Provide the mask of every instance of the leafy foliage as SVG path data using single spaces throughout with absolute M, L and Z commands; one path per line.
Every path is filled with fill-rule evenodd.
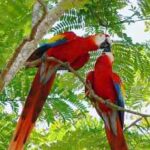
M 92 31 L 93 33 L 103 31 L 101 30 L 108 29 L 109 31 L 109 33 L 118 33 L 122 32 L 123 26 L 120 24 L 117 23 L 120 22 L 120 18 L 121 19 L 117 11 L 118 10 L 122 8 L 126 5 L 126 1 L 123 0 L 119 1 L 120 0 L 114 1 L 108 0 L 104 2 L 103 0 L 91 0 L 86 6 L 84 10 L 83 8 L 80 12 L 85 18 L 85 27 L 87 27 L 86 32 L 87 30 L 87 33 Z
M 11 139 L 12 133 L 12 127 L 13 129 L 15 124 L 14 123 L 16 120 L 16 118 L 14 114 L 9 114 L 3 109 L 5 108 L 1 106 L 0 109 L 0 121 L 1 119 L 0 124 L 0 133 L 1 131 L 0 138 L 0 148 L 1 150 L 5 150 L 8 145 L 9 141 L 10 137 Z
M 149 16 L 150 14 L 150 0 L 142 0 L 144 1 L 139 1 L 139 4 L 142 11 L 145 16 Z
M 122 8 L 126 5 L 126 1 L 123 0 L 119 1 L 115 1 L 107 0 L 104 4 L 103 0 L 91 0 L 93 1 L 89 1 L 83 9 L 77 10 L 73 9 L 63 15 L 57 24 L 53 27 L 51 31 L 56 34 L 73 29 L 83 29 L 85 28 L 87 34 L 92 33 L 104 32 L 105 29 L 108 29 L 110 33 L 115 33 L 119 34 L 122 33 L 123 25 L 119 24 L 121 17 L 118 13 L 117 10 Z M 108 6 L 112 5 L 111 6 L 111 7 Z M 117 6 L 116 4 L 117 2 Z
M 139 4 L 142 12 L 145 17 L 149 18 L 149 20 L 150 20 L 150 0 L 142 0 L 144 1 L 139 1 Z M 149 21 L 147 21 L 145 23 L 146 27 L 146 31 L 149 31 L 150 29 L 150 21 Z
M 136 102 L 141 99 L 144 100 L 144 97 L 145 95 L 147 98 L 149 91 L 149 85 L 144 83 L 148 83 L 148 80 L 150 69 L 148 64 L 150 64 L 150 60 L 148 56 L 146 51 L 147 48 L 144 46 L 138 44 L 134 45 L 135 44 L 130 45 L 126 43 L 116 43 L 118 44 L 114 44 L 113 48 L 114 50 L 115 60 L 114 69 L 121 75 L 126 86 L 127 97 L 128 101 Z M 144 85 L 140 87 L 140 83 L 143 83 L 143 84 Z M 134 97 L 132 94 L 134 93 Z M 145 100 L 149 100 L 147 99 L 145 99 Z M 144 92 L 141 91 L 143 90 Z M 144 91 L 146 90 L 147 92 Z M 134 88 L 134 92 L 133 91 Z
M 31 27 L 31 14 L 32 6 L 35 0 L 28 1 L 28 0 L 13 1 L 11 0 L 2 0 L 0 3 L 0 21 L 1 19 L 0 28 L 0 40 L 1 38 L 0 45 L 1 45 L 0 50 L 0 55 L 1 59 L 0 68 L 4 67 L 5 63 L 6 63 L 6 59 L 10 58 L 10 57 L 14 50 L 24 37 L 28 35 L 30 33 Z
M 63 15 L 60 19 L 58 23 L 56 23 L 56 25 L 51 29 L 51 33 L 52 32 L 55 34 L 62 33 L 60 32 L 68 31 L 72 29 L 79 29 L 83 27 L 84 26 L 84 22 L 82 14 L 81 16 L 80 13 L 75 9 L 71 9 L 71 10 Z
M 76 93 L 77 90 L 79 90 L 78 87 L 79 82 L 80 81 L 71 82 L 69 81 L 73 81 L 75 77 L 71 74 L 66 73 L 62 75 L 58 74 L 56 81 L 51 92 L 52 94 L 49 95 L 47 104 L 45 110 L 46 108 L 45 114 L 47 122 L 49 123 L 53 121 L 60 116 L 61 116 L 61 118 L 64 122 L 73 118 L 78 118 L 78 114 L 77 116 L 75 112 L 77 110 L 81 113 L 86 112 L 87 107 L 86 109 L 85 102 L 82 100 L 84 99 L 84 95 L 81 93 Z M 77 87 L 77 88 L 75 88 L 73 87 Z M 59 92 L 59 96 L 58 94 Z
M 81 9 L 77 10 L 73 9 L 65 13 L 49 32 L 55 34 L 74 29 L 84 29 L 86 35 L 101 32 L 107 32 L 118 35 L 120 37 L 120 41 L 113 43 L 113 50 L 115 57 L 114 70 L 120 74 L 125 83 L 127 95 L 126 101 L 127 107 L 133 108 L 137 110 L 141 110 L 141 104 L 145 109 L 150 102 L 149 94 L 150 92 L 150 84 L 149 80 L 150 72 L 150 52 L 149 54 L 150 47 L 148 43 L 138 44 L 140 43 L 133 44 L 132 39 L 127 34 L 123 33 L 124 26 L 120 21 L 127 16 L 121 16 L 118 11 L 128 5 L 125 0 L 118 0 L 114 1 L 108 0 L 104 2 L 103 0 L 92 0 Z M 93 149 L 98 150 L 101 146 L 104 149 L 108 149 L 108 144 L 107 144 L 102 122 L 90 117 L 85 117 L 86 114 L 89 108 L 89 104 L 85 101 L 84 88 L 80 81 L 75 76 L 68 72 L 64 71 L 58 71 L 57 78 L 45 105 L 42 113 L 39 119 L 36 130 L 32 135 L 31 139 L 27 145 L 27 149 L 59 149 L 73 149 Z M 1 58 L 0 69 L 4 67 L 6 62 L 6 58 L 10 58 L 10 57 L 14 50 L 23 38 L 23 37 L 28 35 L 31 29 L 31 19 L 32 7 L 34 3 L 34 0 L 30 1 L 30 2 L 26 0 L 16 1 L 7 0 L 7 1 L 0 2 L 0 16 L 1 20 L 0 27 L 0 39 L 1 37 L 0 46 L 0 56 Z M 36 71 L 36 69 L 21 70 L 10 84 L 0 96 L 0 119 L 1 117 L 0 128 L 1 133 L 0 140 L 0 149 L 6 149 L 7 146 L 10 139 L 21 108 L 27 95 Z M 135 126 L 134 130 L 130 130 L 126 132 L 126 136 L 130 150 L 135 149 L 140 150 L 149 148 L 149 135 L 146 134 L 149 132 L 149 125 L 145 122 L 140 122 L 139 125 L 148 130 L 141 133 L 141 130 Z M 80 74 L 83 78 L 89 70 L 93 69 L 95 61 L 101 53 L 101 49 L 99 51 L 91 53 L 91 58 L 87 65 L 79 71 Z M 149 15 L 149 5 L 148 0 L 143 0 L 139 5 L 142 11 L 145 16 Z M 4 109 L 13 111 L 15 113 L 7 113 Z M 57 1 L 47 1 L 51 4 Z M 142 143 L 139 147 L 139 141 Z
M 57 150 L 61 149 L 62 150 L 82 150 L 86 149 L 91 150 L 96 150 L 103 149 L 101 150 L 109 149 L 105 134 L 104 126 L 102 125 L 102 121 L 95 118 L 93 118 L 89 116 L 84 117 L 84 118 L 80 116 L 80 117 L 72 122 L 66 122 L 64 123 L 60 121 L 57 121 L 51 125 L 50 129 L 45 132 L 46 131 L 36 131 L 32 134 L 30 143 L 27 145 L 27 149 L 34 149 L 39 148 Z M 131 132 L 125 132 L 125 134 L 128 144 L 130 150 L 135 150 L 135 149 L 139 150 L 144 149 L 148 149 L 150 145 L 149 144 L 149 139 L 147 136 L 141 135 L 138 132 L 135 131 Z M 142 144 L 138 144 L 139 140 Z

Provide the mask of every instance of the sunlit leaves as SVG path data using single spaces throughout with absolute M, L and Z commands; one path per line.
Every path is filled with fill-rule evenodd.
M 35 1 L 36 0 L 27 1 L 29 0 L 18 0 L 14 1 L 10 0 L 2 0 L 0 3 L 0 21 L 1 19 L 0 28 L 0 51 L 0 55 L 1 59 L 0 68 L 4 67 L 7 59 L 13 54 L 11 53 L 15 51 L 14 50 L 19 44 L 23 38 L 29 34 L 31 29 L 31 13 L 32 7 Z
M 120 20 L 121 19 L 117 11 L 119 9 L 120 9 L 126 5 L 126 2 L 124 0 L 118 1 L 114 1 L 108 0 L 104 2 L 103 0 L 91 0 L 87 5 L 86 3 L 86 7 L 79 12 L 85 17 L 85 26 L 88 27 L 92 28 L 94 27 L 95 32 L 99 32 L 99 29 L 100 31 L 102 27 L 106 27 L 103 29 L 108 29 L 110 33 L 111 32 L 114 33 L 114 32 L 117 33 L 121 32 L 121 31 L 123 27 L 120 23 L 119 25 L 118 23 Z
M 143 13 L 145 16 L 149 16 L 150 14 L 150 0 L 142 0 L 144 1 L 139 1 L 139 4 Z
M 68 31 L 74 29 L 79 29 L 83 27 L 84 26 L 84 22 L 83 17 L 84 16 L 80 15 L 79 11 L 75 10 L 76 9 L 72 9 L 66 13 L 62 16 L 58 22 L 51 30 L 51 32 L 53 32 L 55 34 L 62 33 L 60 32 Z
M 5 150 L 8 145 L 9 142 L 12 135 L 12 129 L 15 125 L 16 121 L 16 118 L 14 114 L 10 114 L 6 113 L 7 112 L 3 109 L 5 108 L 0 107 L 0 121 L 1 119 L 0 124 L 0 134 L 1 132 L 0 137 L 0 148 L 1 150 Z
M 143 1 L 139 1 L 139 4 L 143 14 L 145 17 L 149 18 L 147 22 L 146 20 L 146 24 L 145 22 L 146 26 L 146 31 L 150 31 L 150 20 L 149 22 L 150 18 L 150 0 L 141 0 Z
M 72 122 L 67 122 L 57 121 L 51 125 L 50 129 L 44 131 L 38 130 L 33 133 L 31 137 L 30 143 L 27 145 L 27 149 L 29 148 L 32 150 L 38 148 L 48 149 L 55 150 L 86 150 L 84 149 L 93 150 L 100 150 L 98 149 L 104 150 L 109 149 L 109 147 L 107 141 L 103 124 L 101 120 L 98 120 L 89 116 L 85 116 L 87 117 L 81 117 L 80 119 L 76 119 Z M 135 150 L 148 149 L 150 145 L 148 136 L 147 136 L 140 134 L 135 130 L 136 131 L 129 132 L 125 131 L 125 136 L 130 150 Z M 141 144 L 139 146 L 139 140 Z M 32 144 L 32 149 L 31 147 Z
M 33 133 L 32 137 L 27 146 L 27 149 L 37 149 L 39 148 L 44 149 L 79 150 L 86 149 L 97 150 L 101 148 L 104 149 L 108 149 L 108 143 L 106 143 L 106 139 L 102 123 L 90 117 L 85 119 L 84 117 L 89 107 L 88 103 L 85 101 L 84 86 L 72 73 L 66 72 L 58 72 L 55 82 L 47 100 L 38 122 L 37 131 Z M 146 108 L 150 101 L 149 92 L 150 94 L 150 46 L 146 46 L 145 44 L 133 44 L 131 38 L 121 30 L 125 27 L 120 23 L 122 17 L 118 14 L 118 10 L 126 6 L 128 4 L 123 0 L 118 0 L 114 1 L 108 0 L 104 2 L 103 0 L 92 0 L 80 10 L 73 9 L 65 13 L 58 23 L 49 31 L 54 34 L 74 29 L 85 29 L 85 34 L 89 34 L 108 31 L 111 33 L 116 34 L 120 37 L 121 41 L 113 44 L 113 52 L 115 56 L 114 69 L 122 77 L 125 84 L 127 95 L 126 106 L 140 111 L 142 106 Z M 1 60 L 0 65 L 0 69 L 4 67 L 7 59 L 11 56 L 15 49 L 19 44 L 23 37 L 28 35 L 31 29 L 31 16 L 34 0 L 30 1 L 28 0 L 14 1 L 10 0 L 4 1 L 0 3 L 0 17 L 1 21 L 0 26 L 0 56 Z M 16 122 L 16 113 L 18 118 L 18 113 L 22 107 L 26 98 L 36 71 L 36 69 L 22 69 L 0 96 L 0 103 L 2 107 L 0 110 L 0 129 L 1 133 L 0 140 L 0 149 L 5 149 L 10 139 L 11 133 L 14 129 L 14 122 Z M 128 141 L 130 150 L 139 150 L 149 148 L 149 143 L 147 137 L 135 125 L 134 132 L 126 132 L 127 141 Z M 96 52 L 90 52 L 91 58 L 87 65 L 78 71 L 84 79 L 87 72 L 93 69 L 96 59 L 101 54 L 101 50 Z M 144 0 L 140 6 L 142 5 L 143 14 L 145 15 L 149 14 L 149 10 L 146 4 L 149 0 Z M 140 125 L 146 129 L 150 127 L 144 120 Z M 4 107 L 8 111 L 16 112 L 12 114 L 8 114 L 4 111 Z M 143 144 L 140 146 L 138 145 L 139 141 Z
M 127 97 L 128 101 L 134 103 L 139 101 L 140 100 L 148 100 L 148 96 L 150 91 L 149 86 L 149 81 L 148 83 L 149 78 L 150 66 L 149 68 L 150 60 L 147 52 L 147 48 L 148 47 L 137 44 L 135 45 L 132 44 L 132 45 L 125 43 L 117 43 L 113 45 L 113 50 L 115 57 L 114 69 L 120 74 L 123 79 L 124 82 L 126 87 Z

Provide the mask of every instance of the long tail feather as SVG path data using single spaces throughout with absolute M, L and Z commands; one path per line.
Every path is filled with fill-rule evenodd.
M 28 138 L 30 133 L 33 128 L 38 117 L 42 109 L 48 95 L 53 83 L 55 76 L 55 72 L 51 75 L 48 81 L 44 84 L 41 82 L 40 81 L 40 69 L 39 69 L 34 79 L 30 92 L 28 96 L 23 110 L 21 116 L 19 120 L 15 131 L 11 142 L 9 146 L 8 150 L 23 150 L 24 145 Z
M 110 129 L 105 123 L 105 129 L 108 141 L 110 145 L 111 149 L 112 150 L 128 150 L 127 144 L 126 143 L 125 138 L 123 134 L 123 130 L 120 122 L 119 117 L 117 117 L 116 122 L 117 133 L 116 136 L 111 128 L 114 128 L 112 127 L 111 126 L 110 124 Z

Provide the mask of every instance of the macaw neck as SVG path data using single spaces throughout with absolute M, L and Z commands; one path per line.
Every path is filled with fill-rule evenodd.
M 105 52 L 105 55 L 107 55 L 111 63 L 115 62 L 114 61 L 114 57 L 112 53 L 113 52 Z
M 113 57 L 112 53 L 108 52 L 110 53 L 106 52 L 108 53 L 103 53 L 97 60 L 95 65 L 95 69 L 98 69 L 100 71 L 104 70 L 108 70 L 112 71 L 112 67 L 113 61 L 112 62 L 113 58 Z

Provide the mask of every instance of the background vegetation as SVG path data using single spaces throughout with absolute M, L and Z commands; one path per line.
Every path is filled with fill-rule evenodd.
M 65 13 L 49 32 L 51 35 L 70 30 L 85 30 L 85 35 L 102 32 L 107 32 L 112 35 L 110 36 L 117 35 L 120 40 L 114 41 L 113 48 L 115 59 L 114 70 L 120 74 L 124 81 L 126 89 L 126 107 L 134 110 L 143 112 L 150 108 L 150 39 L 148 39 L 143 43 L 133 43 L 132 39 L 125 32 L 124 34 L 125 23 L 129 24 L 141 20 L 145 20 L 145 31 L 150 32 L 150 0 L 137 1 L 137 5 L 136 7 L 128 0 L 104 0 L 90 0 L 86 5 L 79 10 L 73 9 Z M 44 107 L 43 111 L 37 123 L 37 126 L 27 144 L 26 148 L 31 150 L 38 149 L 49 150 L 47 149 L 57 150 L 105 150 L 109 149 L 106 139 L 101 119 L 93 117 L 89 112 L 91 109 L 91 104 L 85 97 L 84 92 L 84 88 L 80 81 L 70 73 L 66 72 L 58 72 L 56 81 Z M 3 69 L 17 46 L 25 36 L 29 35 L 31 30 L 33 5 L 35 4 L 35 0 L 18 0 L 14 1 L 10 0 L 3 0 L 0 3 L 0 55 L 0 70 Z M 35 73 L 37 69 L 22 69 L 0 95 L 0 149 L 5 150 L 6 149 L 12 135 L 17 119 L 25 100 Z M 147 122 L 143 119 L 131 128 L 125 131 L 125 134 L 130 150 L 148 150 L 150 147 L 149 139 L 150 141 L 150 118 Z M 91 53 L 91 61 L 83 68 L 78 72 L 84 77 L 87 72 L 92 68 L 96 58 L 100 55 L 100 51 Z M 129 16 L 119 14 L 119 10 L 120 10 L 128 6 L 133 15 Z M 137 119 L 137 116 L 127 115 L 126 118 L 126 127 L 131 122 Z M 45 2 L 50 9 L 55 6 L 56 1 L 46 0 Z M 40 42 L 46 41 L 46 38 Z

